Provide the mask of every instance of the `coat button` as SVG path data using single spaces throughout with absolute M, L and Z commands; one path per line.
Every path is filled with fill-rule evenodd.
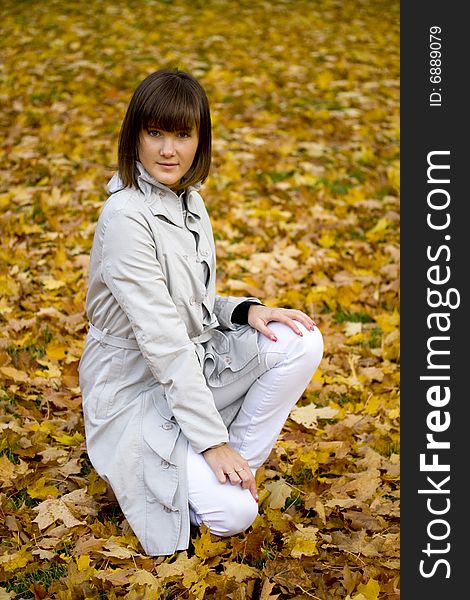
M 161 463 L 161 467 L 164 469 L 168 469 L 170 465 L 170 463 L 164 460 L 162 460 Z
M 189 300 L 189 303 L 192 305 L 194 305 L 196 301 L 196 298 L 193 296 L 191 296 Z
M 163 198 L 165 194 L 163 193 L 165 192 L 161 191 L 159 193 L 159 197 L 162 198 Z
M 232 361 L 231 357 L 227 356 L 224 359 L 225 364 L 230 365 Z
M 203 256 L 207 256 L 209 255 L 209 251 L 206 249 L 202 250 L 201 251 L 201 255 Z
M 168 513 L 172 512 L 171 508 L 167 506 L 164 506 L 164 511 Z
M 171 423 L 167 422 L 165 422 L 162 426 L 163 429 L 165 430 L 169 430 L 173 429 L 173 425 Z

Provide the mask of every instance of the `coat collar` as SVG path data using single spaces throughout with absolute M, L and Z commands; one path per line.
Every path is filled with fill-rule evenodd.
M 139 174 L 137 179 L 139 188 L 144 195 L 145 201 L 154 215 L 161 215 L 177 226 L 184 227 L 183 202 L 186 198 L 187 209 L 199 220 L 200 216 L 197 207 L 195 196 L 202 185 L 201 183 L 188 187 L 186 193 L 184 192 L 178 195 L 166 186 L 159 182 L 147 172 L 141 163 L 137 160 L 136 164 Z M 107 188 L 108 192 L 112 194 L 123 189 L 123 184 L 118 172 L 116 172 L 108 183 Z

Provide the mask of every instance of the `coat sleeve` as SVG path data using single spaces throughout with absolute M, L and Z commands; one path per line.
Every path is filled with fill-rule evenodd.
M 239 325 L 231 320 L 233 312 L 237 306 L 246 301 L 253 303 L 262 304 L 259 299 L 252 297 L 244 297 L 226 296 L 216 295 L 214 308 L 214 312 L 222 328 L 231 330 L 236 329 Z
M 102 277 L 128 318 L 140 349 L 154 377 L 163 385 L 169 406 L 182 431 L 197 453 L 215 444 L 228 441 L 228 431 L 215 405 L 212 393 L 206 383 L 196 352 L 195 345 L 189 338 L 186 327 L 177 310 L 168 290 L 164 274 L 157 258 L 157 247 L 149 223 L 141 211 L 126 208 L 118 211 L 112 215 L 103 233 Z

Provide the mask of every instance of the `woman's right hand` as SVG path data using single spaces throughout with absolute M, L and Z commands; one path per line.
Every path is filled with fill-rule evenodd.
M 209 448 L 202 453 L 205 459 L 214 472 L 218 480 L 222 484 L 227 482 L 227 476 L 232 485 L 241 484 L 242 488 L 249 489 L 257 503 L 259 499 L 256 485 L 255 478 L 247 462 L 240 454 L 227 444 L 213 448 Z

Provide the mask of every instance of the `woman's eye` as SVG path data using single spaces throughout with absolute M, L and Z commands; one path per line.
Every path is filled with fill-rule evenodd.
M 182 138 L 186 138 L 190 137 L 190 134 L 187 132 L 178 132 L 178 137 Z
M 148 130 L 148 134 L 153 137 L 156 137 L 160 135 L 160 132 L 157 130 Z

